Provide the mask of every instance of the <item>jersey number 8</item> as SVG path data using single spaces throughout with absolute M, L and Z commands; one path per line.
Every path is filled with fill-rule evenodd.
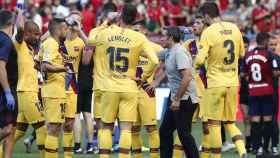
M 112 71 L 123 72 L 127 72 L 128 70 L 129 61 L 127 56 L 124 55 L 129 53 L 129 49 L 127 48 L 121 48 L 109 47 L 107 50 L 107 54 L 109 54 L 109 58 L 110 68 Z M 117 63 L 119 62 L 122 62 L 122 64 Z
M 253 63 L 251 66 L 252 78 L 254 81 L 258 81 L 257 82 L 262 80 L 261 68 L 260 64 L 256 63 Z

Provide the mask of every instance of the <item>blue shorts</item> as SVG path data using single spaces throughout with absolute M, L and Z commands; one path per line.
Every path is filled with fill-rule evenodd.
M 249 96 L 248 100 L 249 106 L 249 116 L 269 116 L 274 114 L 274 107 L 275 107 L 273 99 L 273 95 L 266 95 L 264 96 Z
M 12 91 L 13 94 L 16 102 L 16 106 L 14 111 L 9 111 L 7 107 L 6 108 L 6 103 L 5 98 L 3 93 L 0 93 L 0 128 L 4 128 L 6 126 L 10 124 L 16 125 L 17 116 L 18 112 L 17 105 L 17 99 L 16 92 Z

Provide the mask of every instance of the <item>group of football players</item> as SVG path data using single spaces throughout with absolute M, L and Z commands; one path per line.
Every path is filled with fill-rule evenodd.
M 93 61 L 93 85 L 94 105 L 93 114 L 98 132 L 99 154 L 101 158 L 110 158 L 114 125 L 117 121 L 120 128 L 119 149 L 119 157 L 128 158 L 132 153 L 136 158 L 143 157 L 142 150 L 141 129 L 144 125 L 149 137 L 150 158 L 167 157 L 160 154 L 160 140 L 156 116 L 155 89 L 166 75 L 155 75 L 156 71 L 164 69 L 164 63 L 159 64 L 157 54 L 164 50 L 164 46 L 148 40 L 145 28 L 136 19 L 138 10 L 131 4 L 125 4 L 121 14 L 114 12 L 109 12 L 101 25 L 91 30 L 88 38 L 83 32 L 80 25 L 82 18 L 80 12 L 73 12 L 66 18 L 57 17 L 50 21 L 47 33 L 42 36 L 38 26 L 33 22 L 25 19 L 19 10 L 15 23 L 11 12 L 5 11 L 0 11 L 0 107 L 0 139 L 2 143 L 0 157 L 11 158 L 15 142 L 25 135 L 29 124 L 34 128 L 36 135 L 36 141 L 41 157 L 50 158 L 58 157 L 60 134 L 62 130 L 63 136 L 64 158 L 73 157 L 74 132 L 77 131 L 75 142 L 79 143 L 80 130 L 79 126 L 81 110 L 87 123 L 86 127 L 88 132 L 88 152 L 93 151 L 93 124 L 90 108 L 77 108 L 77 102 L 83 104 L 91 104 L 91 91 L 82 91 L 77 82 L 92 85 L 76 78 L 80 63 L 87 65 Z M 270 140 L 272 143 L 271 152 L 278 155 L 277 147 L 278 131 L 276 97 L 273 82 L 280 74 L 279 67 L 280 59 L 275 53 L 274 37 L 267 33 L 259 33 L 256 38 L 257 45 L 255 49 L 248 51 L 249 43 L 247 38 L 243 37 L 237 25 L 221 20 L 218 7 L 214 2 L 205 2 L 200 9 L 200 15 L 196 16 L 193 24 L 192 32 L 196 37 L 180 43 L 192 55 L 195 71 L 192 76 L 196 82 L 196 91 L 199 101 L 199 111 L 197 116 L 202 119 L 203 132 L 202 147 L 200 157 L 205 158 L 213 157 L 220 158 L 222 145 L 221 130 L 222 126 L 227 130 L 231 137 L 241 158 L 248 158 L 248 152 L 252 149 L 258 156 L 268 151 Z M 241 108 L 249 122 L 245 132 L 246 138 L 246 146 L 240 131 L 235 124 L 238 101 L 239 85 L 239 77 L 241 81 L 240 99 Z M 181 144 L 178 136 L 174 145 L 173 157 L 182 157 L 185 146 Z M 14 22 L 16 31 L 15 36 L 11 39 L 13 33 Z M 185 153 L 187 157 L 192 157 L 190 153 Z

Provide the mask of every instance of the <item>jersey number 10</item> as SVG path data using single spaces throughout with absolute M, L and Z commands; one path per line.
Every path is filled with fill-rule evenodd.
M 107 54 L 109 54 L 109 60 L 110 68 L 112 71 L 123 72 L 127 72 L 128 70 L 129 60 L 127 56 L 124 55 L 129 53 L 129 49 L 127 48 L 121 48 L 109 47 L 107 50 Z M 121 62 L 123 63 L 118 63 Z

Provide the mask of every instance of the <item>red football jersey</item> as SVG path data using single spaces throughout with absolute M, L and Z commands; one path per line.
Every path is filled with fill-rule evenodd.
M 267 51 L 265 50 L 256 49 L 247 53 L 246 52 L 245 61 L 245 72 L 248 74 L 249 78 L 249 95 L 252 96 L 258 96 L 269 95 L 273 94 L 273 90 L 272 69 L 272 64 Z

